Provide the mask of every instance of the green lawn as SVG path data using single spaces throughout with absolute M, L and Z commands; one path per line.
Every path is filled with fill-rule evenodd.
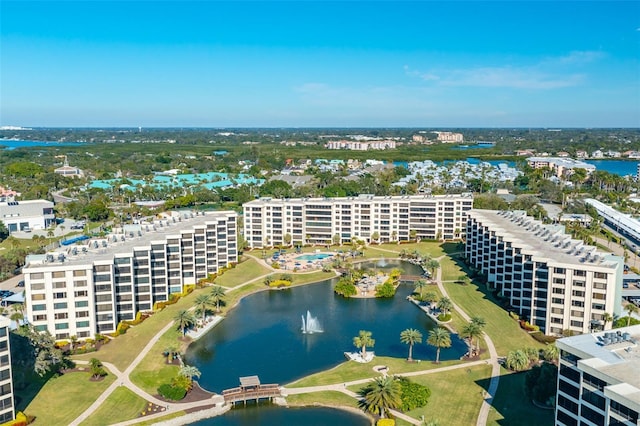
M 222 275 L 215 279 L 215 284 L 228 288 L 231 288 L 270 272 L 270 269 L 260 264 L 259 262 L 252 258 L 245 258 L 234 268 L 226 271 Z
M 25 408 L 25 414 L 36 417 L 35 425 L 65 425 L 70 423 L 89 407 L 108 387 L 116 378 L 112 375 L 107 375 L 104 380 L 97 382 L 91 382 L 89 372 L 72 372 L 49 380 L 40 391 L 35 399 Z
M 423 376 L 411 377 L 410 380 L 428 386 L 432 393 L 426 406 L 405 413 L 414 418 L 419 419 L 424 415 L 425 420 L 437 420 L 440 425 L 475 425 L 483 398 L 484 386 L 491 374 L 491 366 L 483 365 L 464 369 L 456 370 Z M 397 425 L 406 425 L 406 422 L 398 422 Z
M 195 297 L 199 294 L 205 293 L 211 290 L 207 288 L 202 289 L 197 289 L 187 296 L 182 298 L 176 303 L 168 306 L 161 311 L 157 312 L 140 324 L 128 329 L 126 334 L 119 336 L 103 347 L 97 352 L 74 356 L 73 358 L 88 360 L 95 357 L 104 362 L 111 362 L 122 371 L 129 365 L 142 350 L 150 340 L 154 336 L 174 318 L 179 310 L 192 308 Z
M 335 391 L 324 391 L 322 392 L 316 392 L 304 394 L 293 395 L 286 397 L 288 405 L 293 406 L 309 406 L 318 405 L 338 407 L 340 406 L 354 408 L 358 408 L 358 401 L 355 399 L 341 392 Z
M 479 316 L 485 319 L 487 323 L 485 330 L 493 341 L 499 355 L 505 356 L 509 351 L 526 347 L 536 347 L 541 348 L 545 346 L 538 342 L 527 333 L 520 328 L 519 324 L 510 317 L 507 312 L 492 300 L 490 294 L 482 289 L 482 287 L 474 283 L 466 286 L 454 283 L 444 283 L 445 287 L 451 298 L 470 316 Z
M 311 375 L 287 385 L 285 387 L 302 387 L 334 384 L 369 378 L 377 377 L 379 374 L 374 372 L 372 368 L 373 364 L 362 364 L 350 361 L 341 364 L 331 369 Z M 375 365 L 385 365 L 389 367 L 389 374 L 394 374 L 439 368 L 444 366 L 460 364 L 462 361 L 456 360 L 444 361 L 437 365 L 429 361 L 408 363 L 405 359 L 388 357 L 377 357 L 375 359 Z
M 493 406 L 490 412 L 487 425 L 532 426 L 538 426 L 553 425 L 554 421 L 554 410 L 545 410 L 534 406 L 524 393 L 524 379 L 527 372 L 516 373 L 512 373 L 502 368 L 498 390 L 493 402 Z
M 99 426 L 111 424 L 136 418 L 147 407 L 147 401 L 138 396 L 126 387 L 118 387 L 106 400 L 88 419 L 80 424 L 84 426 Z

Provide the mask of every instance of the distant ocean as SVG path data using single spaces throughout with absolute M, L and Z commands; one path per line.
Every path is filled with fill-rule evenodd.
M 36 141 L 14 140 L 4 140 L 0 139 L 0 146 L 7 150 L 12 150 L 18 148 L 22 148 L 46 146 L 77 146 L 85 144 L 80 142 L 70 142 Z

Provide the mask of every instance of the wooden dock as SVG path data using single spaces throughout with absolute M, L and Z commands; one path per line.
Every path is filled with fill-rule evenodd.
M 240 386 L 238 387 L 225 390 L 222 393 L 225 403 L 231 403 L 242 402 L 246 405 L 247 401 L 255 400 L 257 402 L 261 399 L 267 399 L 271 400 L 276 397 L 282 396 L 280 388 L 278 384 L 261 384 L 258 376 L 240 377 Z

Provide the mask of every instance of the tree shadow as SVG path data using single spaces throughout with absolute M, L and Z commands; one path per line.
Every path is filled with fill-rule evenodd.
M 35 354 L 32 346 L 28 338 L 12 332 L 10 336 L 12 379 L 13 378 L 14 395 L 16 411 L 24 411 L 46 383 L 53 375 L 53 373 L 49 373 L 43 376 L 36 374 L 34 369 L 35 363 Z
M 508 372 L 502 368 L 498 389 L 496 394 L 493 399 L 491 411 L 495 411 L 498 415 L 494 415 L 496 424 L 500 425 L 519 426 L 533 426 L 554 425 L 554 409 L 542 409 L 533 404 L 524 391 L 526 371 L 514 373 Z M 489 377 L 475 382 L 484 389 L 488 390 L 491 378 Z

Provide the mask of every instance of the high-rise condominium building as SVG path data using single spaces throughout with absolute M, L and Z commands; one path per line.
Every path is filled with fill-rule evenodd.
M 383 196 L 363 195 L 352 197 L 281 199 L 264 198 L 252 201 L 244 204 L 244 234 L 251 248 L 260 248 L 266 246 L 290 244 L 296 245 L 311 244 L 323 244 L 338 240 L 342 243 L 347 243 L 356 238 L 370 242 L 374 240 L 382 242 L 405 241 L 415 237 L 423 239 L 443 239 L 448 240 L 459 238 L 464 232 L 467 212 L 472 209 L 473 199 L 471 194 L 456 195 Z
M 79 245 L 69 245 L 46 255 L 28 256 L 24 270 L 28 320 L 38 330 L 48 330 L 57 340 L 68 339 L 74 335 L 80 338 L 94 337 L 96 333 L 113 333 L 121 320 L 133 320 L 138 312 L 151 311 L 155 303 L 168 300 L 171 294 L 183 292 L 186 287 L 232 263 L 237 262 L 237 237 L 236 226 L 237 214 L 233 212 L 218 212 L 209 214 L 186 212 L 174 212 L 169 216 L 153 222 L 125 226 L 107 237 L 81 241 Z
M 629 327 L 625 327 L 609 332 L 600 332 L 569 337 L 557 340 L 556 344 L 560 352 L 559 372 L 555 424 L 559 426 L 599 426 L 603 425 L 634 426 L 640 424 L 640 345 L 640 324 Z
M 564 329 L 584 334 L 598 328 L 611 328 L 611 323 L 604 320 L 606 314 L 621 314 L 621 301 L 623 266 L 623 258 L 600 252 L 594 247 L 587 246 L 565 234 L 563 225 L 545 225 L 520 211 L 501 211 L 475 210 L 470 212 L 466 230 L 466 243 L 465 254 L 468 261 L 485 274 L 491 287 L 498 290 L 505 297 L 516 312 L 549 335 L 561 335 Z
M 11 321 L 4 316 L 0 316 L 0 423 L 8 422 L 15 418 L 15 413 L 13 395 L 13 387 L 11 365 L 10 341 L 9 334 Z

